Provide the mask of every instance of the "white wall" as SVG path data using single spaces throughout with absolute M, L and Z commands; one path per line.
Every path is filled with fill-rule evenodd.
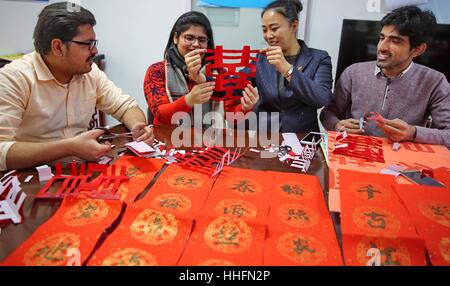
M 222 45 L 228 49 L 241 49 L 245 45 L 250 45 L 251 48 L 256 49 L 264 48 L 266 44 L 263 37 L 261 26 L 261 16 L 260 18 L 261 9 L 253 9 L 247 8 L 245 9 L 239 9 L 239 26 L 234 27 L 218 26 L 213 25 L 213 29 L 216 45 Z M 201 8 L 197 10 L 204 12 Z
M 37 21 L 37 17 L 39 13 L 48 3 L 30 2 L 22 2 L 0 1 L 0 55 L 4 55 L 16 53 L 27 53 L 34 50 L 32 38 L 34 27 Z
M 146 0 L 82 0 L 81 5 L 89 10 L 96 16 L 97 24 L 95 29 L 99 43 L 99 52 L 106 55 L 106 73 L 113 82 L 127 93 L 135 97 L 142 109 L 146 112 L 147 106 L 143 92 L 143 81 L 148 65 L 163 59 L 163 51 L 167 42 L 170 30 L 178 17 L 183 13 L 191 9 L 191 0 L 150 1 Z M 0 55 L 22 52 L 28 52 L 33 50 L 32 34 L 36 23 L 38 14 L 48 3 L 16 2 L 0 1 Z M 112 125 L 117 122 L 108 117 L 108 124 Z M 59 1 L 51 0 L 50 4 Z
M 261 49 L 267 47 L 267 43 L 264 41 L 261 25 L 261 16 L 262 8 L 244 8 L 242 9 L 237 9 L 239 14 L 239 22 L 237 26 L 221 26 L 212 24 L 213 28 L 215 43 L 217 45 L 222 45 L 228 49 L 239 49 L 246 45 L 250 45 L 251 48 L 256 49 Z M 308 10 L 308 0 L 303 0 L 304 11 L 300 15 L 301 26 L 299 32 L 301 39 L 306 32 L 307 25 L 305 25 L 307 17 L 305 16 Z M 208 15 L 207 8 L 198 6 L 198 0 L 192 0 L 192 9 Z

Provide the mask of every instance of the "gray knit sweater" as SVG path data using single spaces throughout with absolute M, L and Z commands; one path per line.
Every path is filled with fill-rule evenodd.
M 446 78 L 443 74 L 422 65 L 415 64 L 402 76 L 396 79 L 389 80 L 380 74 L 375 75 L 376 62 L 366 62 L 352 65 L 344 71 L 336 86 L 332 103 L 322 111 L 321 116 L 322 123 L 327 130 L 334 130 L 336 124 L 341 120 L 351 118 L 359 119 L 368 112 L 374 111 L 380 113 L 385 119 L 401 119 L 409 124 L 417 127 L 417 133 L 416 142 L 421 143 L 444 145 L 450 148 L 450 85 Z M 371 121 L 365 127 L 366 135 L 383 137 L 384 133 Z M 432 118 L 432 125 L 430 129 L 424 127 L 430 114 Z M 388 83 L 389 82 L 388 92 L 386 92 Z

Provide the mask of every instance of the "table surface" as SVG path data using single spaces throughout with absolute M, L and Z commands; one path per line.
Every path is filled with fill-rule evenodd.
M 44 187 L 45 182 L 40 184 L 36 169 L 18 170 L 19 180 L 22 182 L 29 175 L 34 175 L 33 179 L 28 183 L 21 183 L 22 190 L 28 195 L 22 209 L 23 219 L 23 223 L 16 225 L 11 223 L 0 225 L 1 230 L 0 239 L 0 261 L 2 261 L 26 240 L 30 237 L 37 228 L 48 220 L 58 209 L 61 204 L 61 200 L 49 200 L 35 199 L 35 195 Z M 235 167 L 256 170 L 269 170 L 281 172 L 300 173 L 300 170 L 290 167 L 286 164 L 280 162 L 278 158 L 264 159 L 260 158 L 260 154 L 249 150 L 251 148 L 261 150 L 261 146 L 250 146 L 250 142 L 249 133 L 245 134 L 245 144 L 240 145 L 243 147 L 244 153 L 242 157 L 231 166 Z M 318 151 L 311 165 L 307 174 L 315 176 L 319 178 L 323 190 L 325 202 L 328 202 L 328 168 L 323 153 Z M 173 146 L 171 138 L 175 126 L 163 126 L 159 127 L 155 127 L 155 138 L 166 143 L 166 146 Z M 185 134 L 190 135 L 192 143 L 204 133 L 200 130 L 190 129 L 185 129 Z M 126 142 L 117 140 L 112 143 L 117 146 L 111 154 L 116 160 L 118 153 L 123 151 L 123 147 Z M 339 242 L 341 241 L 340 230 L 339 217 L 333 214 L 331 216 L 334 223 Z M 113 128 L 113 132 L 126 132 L 124 126 L 117 126 Z M 278 141 L 282 139 L 280 134 L 272 134 L 272 142 Z M 216 136 L 216 142 L 220 142 L 218 138 L 224 139 L 227 134 L 220 134 Z M 240 131 L 229 131 L 228 136 L 234 135 Z M 189 150 L 193 148 L 181 147 L 177 149 Z M 237 139 L 235 135 L 234 142 L 237 143 Z M 297 136 L 301 139 L 301 133 Z M 145 195 L 146 191 L 142 194 Z

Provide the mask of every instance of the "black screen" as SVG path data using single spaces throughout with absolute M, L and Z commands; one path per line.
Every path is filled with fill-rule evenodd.
M 336 78 L 338 80 L 343 71 L 349 66 L 355 63 L 376 60 L 376 53 L 381 27 L 378 21 L 354 20 L 349 20 L 345 19 L 343 23 Z M 433 40 L 426 51 L 422 56 L 414 60 L 414 62 L 421 64 L 442 72 L 446 76 L 448 81 L 450 81 L 450 25 L 445 25 L 439 24 L 435 29 Z

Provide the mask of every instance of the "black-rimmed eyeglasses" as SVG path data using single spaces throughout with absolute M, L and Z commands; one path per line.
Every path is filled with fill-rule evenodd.
M 187 34 L 183 36 L 184 40 L 187 44 L 194 44 L 196 40 L 197 40 L 200 45 L 207 45 L 209 41 L 210 40 L 206 37 L 202 36 L 198 37 L 188 34 Z
M 81 41 L 78 41 L 72 40 L 68 42 L 72 42 L 77 44 L 89 46 L 89 50 L 93 50 L 98 44 L 98 40 Z

